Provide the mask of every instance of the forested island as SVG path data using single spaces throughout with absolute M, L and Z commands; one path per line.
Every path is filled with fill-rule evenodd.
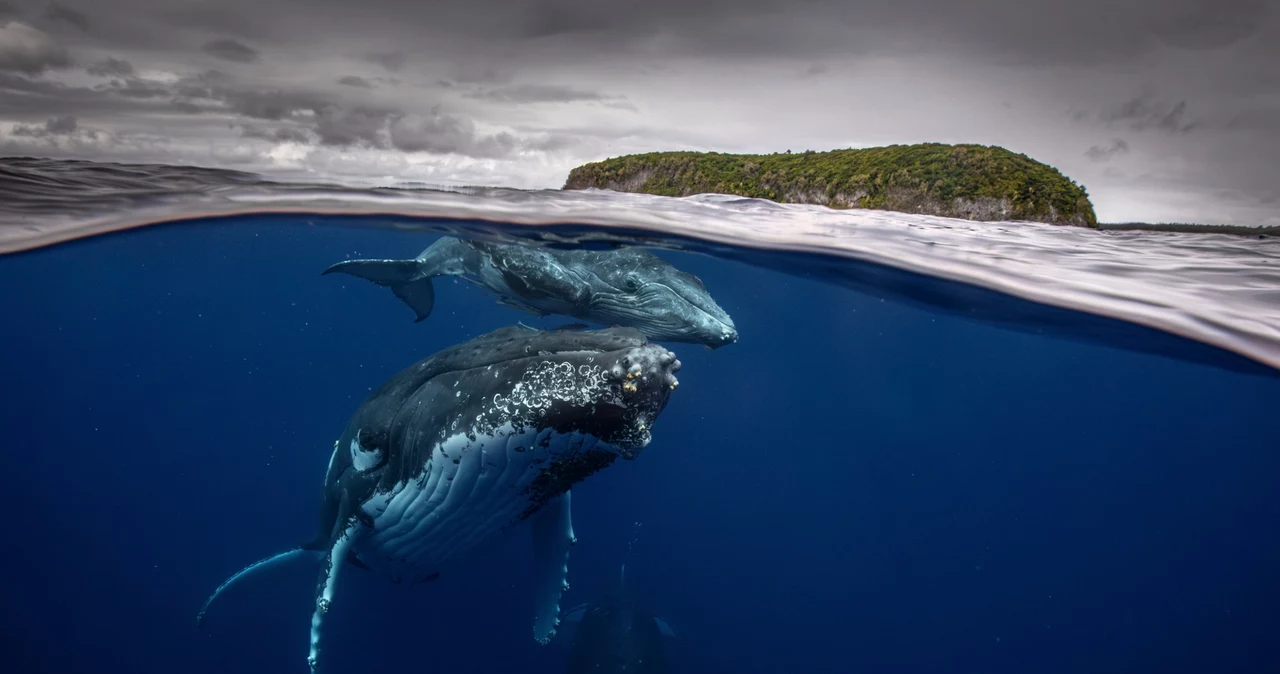
M 1027 220 L 1098 228 L 1096 216 L 1085 189 L 1051 166 L 997 146 L 928 143 L 860 149 L 755 155 L 689 152 L 658 152 L 617 157 L 573 168 L 563 189 L 595 188 L 673 196 L 718 193 L 768 199 L 785 203 L 817 204 L 835 208 L 865 208 L 989 221 L 998 220 Z

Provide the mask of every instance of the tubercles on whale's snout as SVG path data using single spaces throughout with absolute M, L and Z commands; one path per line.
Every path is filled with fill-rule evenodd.
M 616 444 L 622 457 L 628 459 L 635 458 L 651 439 L 651 427 L 664 407 L 670 393 L 676 389 L 679 383 L 674 373 L 680 369 L 681 364 L 674 353 L 658 345 L 650 344 L 627 350 L 607 369 L 608 377 L 621 389 L 621 400 L 627 411 L 627 423 Z
M 679 384 L 674 374 L 680 370 L 681 364 L 674 353 L 661 347 L 649 346 L 633 349 L 628 352 L 615 363 L 609 371 L 613 379 L 621 383 L 625 392 L 637 392 L 645 385 L 654 382 L 659 383 L 672 390 Z

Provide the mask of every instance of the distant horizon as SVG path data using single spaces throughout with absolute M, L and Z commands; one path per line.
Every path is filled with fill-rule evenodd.
M 561 180 L 558 187 L 519 187 L 510 185 L 471 183 L 449 183 L 397 178 L 392 176 L 376 177 L 327 177 L 314 175 L 223 167 L 192 163 L 173 163 L 87 159 L 82 157 L 54 157 L 30 155 L 0 155 L 0 160 L 25 159 L 113 164 L 125 166 L 160 165 L 237 173 L 253 175 L 270 182 L 327 184 L 356 189 L 427 189 L 448 190 L 473 188 L 478 189 L 509 189 L 526 191 L 563 190 L 566 180 Z M 1261 234 L 1271 236 L 1280 235 L 1280 225 L 1146 220 L 1106 220 L 1098 218 L 1098 229 L 1118 231 L 1125 229 L 1159 231 L 1164 228 L 1183 228 L 1192 233 L 1200 229 L 1212 229 L 1214 233 Z M 654 150 L 630 154 L 642 154 L 672 152 L 703 152 L 723 154 L 771 154 L 767 153 L 733 153 L 712 151 Z M 801 150 L 792 154 L 808 152 L 827 152 L 835 150 Z M 838 150 L 866 148 L 834 148 Z M 1228 232 L 1233 229 L 1250 231 Z M 1087 192 L 1089 186 L 1083 185 Z

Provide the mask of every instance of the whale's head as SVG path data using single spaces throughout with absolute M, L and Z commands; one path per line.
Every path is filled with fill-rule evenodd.
M 408 369 L 404 375 L 414 391 L 388 405 L 372 404 L 373 412 L 386 407 L 400 433 L 417 438 L 410 444 L 428 451 L 407 464 L 424 465 L 433 446 L 492 444 L 494 438 L 509 438 L 512 451 L 526 451 L 541 459 L 560 461 L 589 453 L 595 463 L 636 458 L 650 442 L 654 425 L 679 383 L 676 376 L 682 365 L 672 352 L 630 327 L 589 330 L 540 331 L 510 326 L 445 350 Z M 362 416 L 351 427 L 376 425 L 375 418 Z
M 679 382 L 676 376 L 682 365 L 674 353 L 659 345 L 644 342 L 638 333 L 629 329 L 615 329 L 605 332 L 624 331 L 639 338 L 623 344 L 606 345 L 600 350 L 572 350 L 544 353 L 526 367 L 519 381 L 514 383 L 505 408 L 535 410 L 521 417 L 540 427 L 561 435 L 576 434 L 595 444 L 595 450 L 607 452 L 627 460 L 636 458 L 650 443 L 654 426 Z
M 716 302 L 698 277 L 678 269 L 652 254 L 636 249 L 611 252 L 609 262 L 599 266 L 596 273 L 602 283 L 592 291 L 591 308 L 598 322 L 633 326 L 652 339 L 705 344 L 714 349 L 737 341 L 738 333 L 733 320 Z

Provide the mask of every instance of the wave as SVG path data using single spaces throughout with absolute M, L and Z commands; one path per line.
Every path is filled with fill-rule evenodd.
M 0 159 L 0 254 L 9 254 L 86 237 L 151 225 L 266 215 L 311 224 L 393 227 L 547 245 L 639 245 L 695 251 L 825 280 L 1019 330 L 1049 333 L 1245 371 L 1280 375 L 1280 239 L 1226 235 L 1094 230 L 1029 222 L 982 222 L 869 210 L 840 210 L 723 195 L 700 195 L 678 198 L 594 190 L 526 190 L 480 187 L 433 189 L 397 187 L 359 188 L 325 184 L 272 182 L 250 173 L 193 167 L 118 164 L 27 158 Z

